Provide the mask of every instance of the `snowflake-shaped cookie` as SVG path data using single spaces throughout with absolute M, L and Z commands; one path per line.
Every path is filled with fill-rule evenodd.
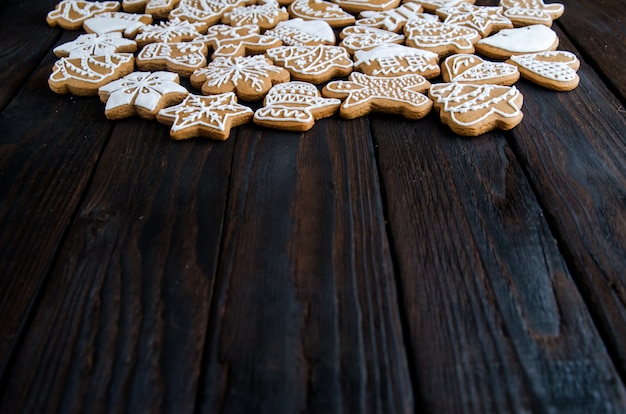
M 137 56 L 137 67 L 141 70 L 153 71 L 158 70 L 167 70 L 175 72 L 185 77 L 189 77 L 196 70 L 206 65 L 207 46 L 203 43 L 199 42 L 188 42 L 166 43 L 159 42 L 146 45 Z
M 201 35 L 196 25 L 190 22 L 178 19 L 174 19 L 167 21 L 162 21 L 158 24 L 154 25 L 147 25 L 140 28 L 135 40 L 141 47 L 149 43 L 164 42 L 179 42 L 190 41 Z
M 288 71 L 280 67 L 273 65 L 272 61 L 260 55 L 255 56 L 227 58 L 219 57 L 214 60 L 206 67 L 195 71 L 190 79 L 193 86 L 201 90 L 205 94 L 217 94 L 225 92 L 235 92 L 240 99 L 247 101 L 259 100 L 264 97 L 274 84 L 288 82 L 290 78 Z
M 471 54 L 457 54 L 447 58 L 442 65 L 442 77 L 445 82 L 452 82 L 478 84 L 486 84 L 513 85 L 519 78 L 520 74 L 517 68 L 513 65 L 502 62 L 494 62 L 486 61 L 475 55 Z
M 246 5 L 246 0 L 181 0 L 178 6 L 170 12 L 169 19 L 179 19 L 188 21 L 197 24 L 198 31 L 205 32 L 209 27 L 214 25 L 219 22 L 224 14 L 236 7 Z
M 406 45 L 412 47 L 431 51 L 437 53 L 440 57 L 444 57 L 453 53 L 472 53 L 476 50 L 474 45 L 482 38 L 476 29 L 452 24 L 448 24 L 437 21 L 417 20 L 411 20 L 405 25 L 404 30 L 406 38 Z
M 121 32 L 125 37 L 134 38 L 140 28 L 153 22 L 151 15 L 147 14 L 134 14 L 122 12 L 104 12 L 96 15 L 86 20 L 83 24 L 84 30 L 88 33 L 95 33 L 100 35 L 113 32 Z
M 105 114 L 108 119 L 119 119 L 136 115 L 146 119 L 154 119 L 159 111 L 165 107 L 179 103 L 188 95 L 188 91 L 179 84 L 179 78 L 177 74 L 169 72 L 134 72 L 129 75 L 100 87 L 98 93 L 102 102 L 106 103 Z
M 365 11 L 359 14 L 359 19 L 354 23 L 358 26 L 366 26 L 385 30 L 393 32 L 401 32 L 407 21 L 416 17 L 423 9 L 419 4 L 413 3 L 406 3 L 399 7 L 384 11 Z
M 395 43 L 399 44 L 404 42 L 404 36 L 399 34 L 380 29 L 372 28 L 365 26 L 350 26 L 341 31 L 340 36 L 342 39 L 340 46 L 344 47 L 352 54 L 359 50 L 369 50 L 384 43 Z
M 476 30 L 484 37 L 500 30 L 513 27 L 512 22 L 507 18 L 503 16 L 503 7 L 495 7 L 475 6 L 466 2 L 464 2 L 457 6 L 439 8 L 436 12 L 440 17 L 445 18 L 444 23 L 449 24 L 455 24 L 472 28 Z
M 72 57 L 70 58 L 85 56 L 103 56 L 115 53 L 131 53 L 137 51 L 137 45 L 135 41 L 129 39 L 123 38 L 120 32 L 115 32 L 102 35 L 92 34 L 83 34 L 74 40 L 60 45 L 53 49 L 53 53 L 58 57 Z
M 157 121 L 171 126 L 170 133 L 171 138 L 178 140 L 187 139 L 195 137 L 204 137 L 217 140 L 225 140 L 229 137 L 231 128 L 247 123 L 253 116 L 253 112 L 250 108 L 237 103 L 236 94 L 229 92 L 220 95 L 202 96 L 190 94 L 179 104 L 160 110 L 157 116 Z
M 238 7 L 224 14 L 222 18 L 222 23 L 233 26 L 256 25 L 262 30 L 274 28 L 278 23 L 289 19 L 289 14 L 284 7 L 278 7 L 277 2 L 271 1 L 265 4 L 259 4 L 242 7 Z
M 68 30 L 76 30 L 80 29 L 84 21 L 100 13 L 107 12 L 114 12 L 120 9 L 120 4 L 116 1 L 105 1 L 101 2 L 97 1 L 67 0 L 62 0 L 56 5 L 55 9 L 49 12 L 46 18 L 47 23 L 51 26 L 59 25 L 62 28 Z
M 275 85 L 268 93 L 264 101 L 264 106 L 256 111 L 253 119 L 256 124 L 268 127 L 293 131 L 307 131 L 313 127 L 315 120 L 332 116 L 340 106 L 341 101 L 333 98 L 323 98 L 315 86 L 309 83 L 296 81 Z
M 282 45 L 282 41 L 269 36 L 261 35 L 259 27 L 254 25 L 249 25 L 237 27 L 233 27 L 226 25 L 216 25 L 209 28 L 206 35 L 195 38 L 193 42 L 201 42 L 212 48 L 213 52 L 212 58 L 223 57 L 230 57 L 243 56 L 247 54 L 256 54 L 263 53 L 267 48 L 277 47 Z
M 366 75 L 358 72 L 353 72 L 350 76 L 348 81 L 334 81 L 327 84 L 322 91 L 324 96 L 345 99 L 341 106 L 340 112 L 341 116 L 347 119 L 351 119 L 366 115 L 372 112 L 378 112 L 401 115 L 409 119 L 420 119 L 429 113 L 432 107 L 432 102 L 422 92 L 429 90 L 430 84 L 424 77 L 417 75 L 406 75 L 394 77 L 379 77 Z
M 180 0 L 123 0 L 122 6 L 125 11 L 133 13 L 144 13 L 149 14 L 157 18 L 166 18 L 171 10 L 176 7 Z
M 293 79 L 305 81 L 317 84 L 325 82 L 335 76 L 340 77 L 346 76 L 352 72 L 353 68 L 353 63 L 348 53 L 344 48 L 337 46 L 318 45 L 316 46 L 286 46 L 270 49 L 266 53 L 274 62 L 286 68 L 289 72 Z

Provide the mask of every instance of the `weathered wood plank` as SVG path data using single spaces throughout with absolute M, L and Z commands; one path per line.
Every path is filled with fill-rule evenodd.
M 26 80 L 34 71 L 61 35 L 62 30 L 48 26 L 45 19 L 48 11 L 53 9 L 57 0 L 43 0 L 41 1 L 30 1 L 8 2 L 0 5 L 0 64 L 0 111 L 15 96 Z
M 574 277 L 602 333 L 622 372 L 626 374 L 626 115 L 618 99 L 614 97 L 590 67 L 584 61 L 579 74 L 581 78 L 579 88 L 567 93 L 554 93 L 521 81 L 518 86 L 526 98 L 524 109 L 526 120 L 512 132 L 512 145 L 527 173 L 547 215 Z M 564 43 L 563 47 L 578 53 L 570 43 Z
M 572 413 L 620 412 L 626 409 L 626 392 L 560 255 L 541 210 L 514 154 L 501 134 L 491 134 L 471 139 L 459 138 L 440 125 L 433 114 L 418 124 L 378 116 L 372 120 L 392 238 L 410 327 L 411 346 L 419 388 L 416 403 L 429 412 L 545 412 L 556 411 Z
M 346 123 L 332 119 L 320 121 L 309 133 L 297 134 L 244 127 L 237 140 L 218 279 L 207 345 L 206 376 L 200 395 L 201 411 L 289 413 L 306 411 L 317 412 L 408 412 L 413 410 L 412 392 L 402 338 L 393 272 L 385 231 L 373 154 L 366 119 Z
M 213 144 L 200 140 L 173 143 L 169 138 L 167 128 L 157 123 L 134 119 L 118 122 L 71 228 L 25 340 L 19 351 L 0 408 L 0 412 L 157 412 L 190 413 L 194 411 L 203 344 L 206 331 L 210 293 L 215 271 L 233 147 L 232 142 Z
M 113 126 L 102 115 L 102 104 L 96 99 L 83 99 L 56 95 L 48 89 L 47 80 L 55 57 L 50 53 L 33 74 L 18 95 L 0 114 L 0 243 L 0 308 L 0 371 L 1 376 L 34 299 L 57 252 L 58 246 L 69 223 L 96 162 Z
M 622 103 L 626 98 L 626 70 L 624 66 L 626 51 L 626 2 L 619 0 L 569 0 L 565 2 L 565 13 L 557 22 L 576 45 L 585 58 L 587 62 L 597 68 L 603 76 L 604 81 L 609 82 L 615 90 L 621 94 Z M 560 36 L 564 41 L 566 36 Z

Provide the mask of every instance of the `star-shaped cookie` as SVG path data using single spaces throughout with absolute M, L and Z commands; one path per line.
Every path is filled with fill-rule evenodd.
M 354 71 L 350 76 L 348 81 L 334 81 L 327 84 L 322 91 L 323 95 L 328 97 L 345 99 L 340 108 L 340 113 L 343 118 L 351 119 L 366 115 L 372 112 L 379 112 L 391 114 L 399 114 L 409 119 L 420 119 L 430 112 L 433 104 L 423 93 L 429 89 L 430 83 L 423 76 L 413 74 L 393 77 L 386 77 L 370 76 Z
M 157 116 L 157 121 L 171 126 L 170 133 L 171 138 L 177 140 L 187 139 L 195 137 L 204 137 L 216 140 L 226 140 L 229 136 L 232 128 L 249 122 L 253 116 L 253 112 L 250 108 L 237 103 L 236 94 L 229 92 L 220 95 L 202 96 L 190 94 L 179 104 L 161 110 Z
M 464 1 L 461 5 L 450 7 L 445 7 L 437 9 L 436 14 L 445 19 L 443 23 L 450 24 L 455 24 L 472 28 L 476 30 L 484 37 L 499 30 L 513 27 L 512 22 L 504 16 L 502 7 L 495 7 L 475 6 Z

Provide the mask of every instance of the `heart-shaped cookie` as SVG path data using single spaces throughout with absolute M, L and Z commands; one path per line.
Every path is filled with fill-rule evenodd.
M 516 66 L 508 63 L 486 61 L 475 55 L 469 54 L 457 54 L 447 58 L 442 65 L 442 75 L 445 82 L 452 82 L 478 84 L 496 84 L 509 86 L 513 84 L 518 80 L 520 75 Z
M 549 51 L 545 52 L 524 55 L 512 56 L 507 62 L 517 65 L 522 76 L 531 81 L 547 88 L 559 91 L 568 91 L 576 88 L 579 82 L 579 78 L 576 72 L 580 66 L 580 62 L 573 53 L 565 51 Z

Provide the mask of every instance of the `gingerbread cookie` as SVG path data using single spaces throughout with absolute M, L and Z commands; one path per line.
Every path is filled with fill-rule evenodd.
M 149 14 L 134 14 L 122 12 L 107 12 L 98 14 L 95 16 L 86 20 L 83 24 L 84 30 L 88 33 L 93 33 L 101 35 L 106 33 L 117 32 L 121 32 L 125 37 L 134 38 L 141 27 L 152 23 L 153 19 Z
M 339 112 L 343 118 L 351 119 L 366 115 L 372 112 L 378 112 L 401 115 L 409 119 L 420 119 L 430 112 L 433 102 L 421 93 L 429 90 L 430 84 L 424 77 L 417 75 L 406 75 L 391 77 L 385 77 L 371 76 L 356 72 L 352 72 L 348 81 L 334 81 L 327 84 L 321 93 L 327 97 L 344 99 Z
M 340 46 L 344 47 L 352 54 L 360 50 L 369 50 L 385 43 L 392 43 L 399 44 L 404 42 L 404 36 L 399 34 L 380 29 L 372 28 L 365 26 L 351 26 L 344 29 L 340 32 L 340 36 L 342 39 Z
M 317 20 L 305 21 L 299 18 L 287 20 L 280 23 L 273 29 L 266 31 L 265 35 L 281 40 L 283 44 L 290 46 L 313 46 L 322 44 L 331 45 L 335 45 L 335 36 L 332 27 L 326 22 L 322 20 Z
M 196 137 L 204 137 L 216 140 L 226 140 L 229 136 L 232 128 L 249 122 L 253 115 L 253 111 L 244 105 L 238 104 L 236 95 L 231 92 L 218 95 L 204 96 L 189 94 L 180 104 L 163 109 L 157 114 L 157 120 L 162 123 L 171 126 L 170 135 L 172 139 L 181 140 Z
M 309 83 L 301 82 L 289 82 L 276 85 L 269 91 L 264 101 L 264 106 L 256 111 L 253 119 L 256 124 L 272 128 L 293 131 L 306 131 L 312 128 L 316 120 L 331 116 L 335 113 L 341 104 L 341 100 L 330 98 L 323 98 L 315 86 Z
M 475 45 L 481 38 L 480 34 L 475 30 L 468 27 L 446 24 L 441 22 L 422 19 L 420 20 L 411 20 L 405 25 L 404 30 L 407 46 L 413 47 L 437 53 L 440 57 L 444 57 L 454 53 L 473 53 L 475 50 Z
M 174 9 L 178 4 L 180 0 L 123 0 L 122 5 L 124 11 L 132 13 L 144 13 L 149 14 L 156 18 L 166 18 L 172 9 Z
M 561 16 L 564 11 L 564 6 L 558 3 L 554 3 L 546 5 L 542 0 L 500 0 L 500 4 L 504 9 L 504 16 L 510 19 L 516 27 L 537 24 L 542 24 L 550 27 L 553 21 Z
M 333 2 L 339 5 L 343 9 L 348 12 L 353 14 L 357 14 L 364 11 L 379 11 L 388 10 L 396 7 L 400 4 L 400 0 L 333 0 Z
M 267 3 L 234 8 L 230 11 L 225 13 L 222 18 L 222 23 L 233 26 L 256 25 L 262 30 L 274 28 L 278 23 L 289 19 L 289 14 L 284 7 L 279 7 L 275 1 L 271 1 Z
M 417 74 L 429 79 L 440 75 L 439 58 L 437 54 L 428 51 L 391 43 L 380 45 L 373 49 L 366 51 L 357 51 L 355 54 L 355 61 L 354 65 L 356 69 L 364 73 L 374 76 L 394 76 L 408 74 Z
M 48 13 L 46 19 L 47 23 L 51 26 L 59 26 L 64 29 L 69 30 L 79 30 L 82 26 L 84 21 L 100 13 L 107 12 L 114 12 L 120 9 L 120 4 L 116 1 L 100 1 L 63 0 L 56 5 L 55 9 Z
M 455 24 L 471 28 L 477 30 L 482 37 L 484 37 L 503 29 L 513 28 L 513 23 L 507 18 L 503 16 L 503 7 L 495 7 L 475 6 L 466 2 L 464 2 L 457 6 L 438 8 L 436 14 L 445 19 L 443 23 L 450 24 Z
M 98 88 L 133 71 L 134 65 L 134 56 L 131 54 L 124 53 L 101 56 L 83 56 L 75 58 L 62 58 L 55 63 L 48 81 L 49 86 L 52 91 L 59 94 L 69 93 L 80 96 L 89 96 L 98 94 Z
M 477 52 L 486 57 L 503 60 L 509 58 L 514 55 L 528 54 L 554 50 L 558 47 L 559 40 L 555 32 L 546 26 L 542 25 L 533 25 L 520 28 L 502 30 L 496 34 L 480 40 L 476 45 Z
M 201 42 L 211 47 L 213 51 L 212 58 L 243 56 L 247 54 L 259 54 L 270 48 L 277 47 L 282 45 L 282 41 L 273 37 L 260 34 L 259 26 L 251 25 L 236 27 L 225 25 L 216 25 L 209 28 L 206 35 L 195 38 L 193 42 Z
M 359 14 L 359 19 L 354 23 L 358 26 L 366 26 L 385 30 L 398 33 L 401 32 L 408 20 L 416 18 L 421 14 L 422 8 L 418 3 L 406 3 L 397 8 L 383 11 L 364 11 Z
M 140 70 L 147 71 L 155 71 L 166 70 L 174 72 L 185 77 L 189 77 L 194 71 L 203 67 L 207 64 L 207 47 L 204 43 L 198 42 L 188 42 L 166 43 L 159 42 L 146 45 L 137 56 L 137 66 Z
M 300 18 L 303 20 L 321 20 L 327 22 L 332 28 L 340 28 L 354 24 L 355 20 L 354 16 L 344 11 L 342 8 L 335 4 L 324 0 L 295 0 L 290 5 L 288 9 L 290 16 L 294 18 Z
M 209 27 L 219 23 L 224 14 L 236 7 L 242 6 L 246 4 L 246 0 L 181 0 L 178 6 L 170 12 L 169 19 L 178 19 L 188 21 L 196 24 L 197 30 L 203 33 L 206 32 Z
M 341 77 L 346 76 L 352 72 L 353 67 L 353 63 L 349 55 L 345 49 L 339 46 L 316 45 L 318 46 L 284 46 L 267 50 L 266 55 L 272 59 L 275 63 L 287 69 L 293 79 L 305 81 L 318 84 L 328 81 L 333 77 Z
M 261 55 L 256 56 L 238 57 L 229 58 L 219 57 L 210 62 L 208 66 L 195 71 L 190 78 L 191 84 L 195 87 L 202 90 L 203 94 L 218 94 L 226 92 L 235 92 L 241 100 L 254 101 L 262 99 L 273 85 L 290 81 L 289 72 L 285 69 L 274 65 L 272 61 Z
M 91 34 L 83 34 L 74 40 L 58 46 L 53 49 L 53 53 L 58 57 L 72 57 L 70 58 L 85 56 L 99 56 L 110 55 L 114 53 L 134 53 L 137 49 L 137 45 L 135 41 L 128 39 L 122 37 L 121 33 L 116 32 L 101 35 Z
M 166 21 L 162 21 L 155 25 L 146 25 L 140 28 L 135 40 L 140 46 L 144 46 L 149 43 L 166 42 L 179 42 L 190 41 L 201 35 L 196 25 L 188 21 L 176 19 Z
M 494 84 L 510 86 L 516 82 L 519 78 L 520 74 L 516 66 L 507 63 L 486 61 L 475 55 L 467 54 L 457 54 L 447 58 L 442 65 L 442 77 L 445 82 L 452 82 L 478 84 Z
M 549 89 L 560 91 L 567 91 L 575 89 L 579 82 L 579 78 L 576 72 L 580 66 L 580 61 L 573 53 L 564 51 L 548 51 L 534 54 L 512 56 L 507 62 L 517 65 L 521 74 L 524 78 Z
M 494 129 L 510 130 L 521 122 L 523 116 L 521 109 L 523 102 L 523 98 L 519 91 L 513 86 L 463 84 L 457 83 L 442 83 L 432 85 L 429 92 L 429 96 L 433 101 L 443 123 L 449 126 L 455 133 L 465 136 L 477 136 Z
M 136 115 L 146 119 L 154 119 L 159 111 L 165 107 L 179 103 L 188 95 L 188 91 L 179 84 L 179 78 L 177 74 L 169 72 L 134 72 L 126 76 L 100 87 L 98 93 L 102 102 L 106 103 L 105 114 L 108 119 L 120 119 Z
M 476 0 L 410 0 L 410 2 L 418 4 L 423 7 L 424 11 L 431 13 L 435 13 L 437 9 L 445 7 L 451 7 L 458 6 L 462 3 L 466 2 L 467 3 L 474 4 Z

